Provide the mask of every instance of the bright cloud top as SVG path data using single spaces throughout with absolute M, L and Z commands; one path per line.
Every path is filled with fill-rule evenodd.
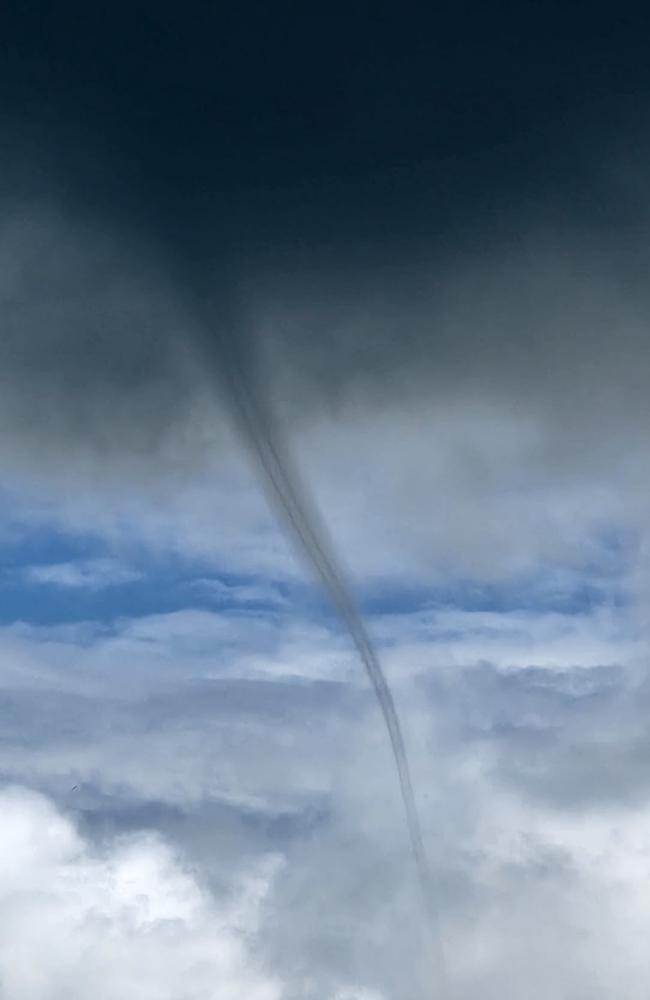
M 216 995 L 224 1000 L 278 1000 L 282 993 L 277 982 L 258 968 L 249 944 L 257 929 L 259 907 L 271 884 L 276 861 L 268 859 L 226 898 L 215 900 L 161 838 L 143 833 L 111 844 L 103 851 L 92 849 L 69 820 L 48 800 L 21 787 L 8 787 L 0 792 L 0 809 L 3 817 L 0 835 L 0 918 L 2 925 L 0 952 L 0 979 L 3 994 L 15 1000 L 52 1000 L 95 997 L 99 1000 L 121 1000 L 126 996 L 139 1000 L 199 1000 Z

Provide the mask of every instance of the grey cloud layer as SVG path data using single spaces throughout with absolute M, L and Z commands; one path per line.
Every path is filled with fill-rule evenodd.
M 90 220 L 81 221 L 47 203 L 6 201 L 2 232 L 3 396 L 15 401 L 6 418 L 15 431 L 29 428 L 54 443 L 58 433 L 110 452 L 112 447 L 150 452 L 187 416 L 188 395 L 199 392 L 202 372 L 179 365 L 200 328 L 204 327 L 199 365 L 223 366 L 225 357 L 218 345 L 210 358 L 210 343 L 229 342 L 262 390 L 274 393 L 280 405 L 317 415 L 342 409 L 380 409 L 388 400 L 402 406 L 422 397 L 443 401 L 499 402 L 516 420 L 532 417 L 550 423 L 554 449 L 598 442 L 592 426 L 598 417 L 599 431 L 633 432 L 636 421 L 648 415 L 643 375 L 647 365 L 646 325 L 649 307 L 644 279 L 647 257 L 643 230 L 621 227 L 582 229 L 564 220 L 558 208 L 541 215 L 503 203 L 505 226 L 478 219 L 471 237 L 458 235 L 442 246 L 433 229 L 427 246 L 385 243 L 383 258 L 373 249 L 365 260 L 344 247 L 323 257 L 316 243 L 299 254 L 283 254 L 280 265 L 256 265 L 252 256 L 236 266 L 202 261 L 200 278 L 192 285 L 192 269 L 165 269 L 165 257 L 147 235 Z M 642 192 L 638 197 L 639 216 L 646 214 Z
M 216 483 L 225 484 L 225 510 L 232 494 L 233 432 L 218 378 L 224 355 L 212 349 L 210 324 L 233 345 L 255 390 L 270 398 L 274 413 L 361 574 L 376 571 L 450 559 L 476 573 L 503 561 L 507 571 L 585 547 L 589 534 L 614 523 L 622 532 L 643 529 L 648 463 L 646 439 L 647 299 L 642 280 L 645 256 L 639 232 L 581 230 L 550 218 L 541 225 L 509 208 L 507 234 L 479 225 L 480 239 L 411 256 L 407 246 L 386 250 L 388 263 L 314 259 L 314 269 L 285 255 L 281 269 L 242 266 L 229 285 L 215 264 L 215 286 L 199 310 L 189 308 L 187 294 L 146 240 L 73 223 L 64 213 L 27 203 L 12 209 L 3 231 L 5 337 L 1 340 L 2 444 L 6 470 L 29 480 L 74 482 L 74 490 L 65 488 L 70 520 L 83 521 L 83 498 L 100 496 L 90 520 L 100 523 L 99 507 L 128 505 L 148 490 L 154 509 L 143 520 L 155 524 L 168 510 L 179 545 L 214 544 L 208 514 Z M 251 509 L 239 548 L 258 533 L 264 517 Z M 244 513 L 233 508 L 225 517 L 240 522 Z

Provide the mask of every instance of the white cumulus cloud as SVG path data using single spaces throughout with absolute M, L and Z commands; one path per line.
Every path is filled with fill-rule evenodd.
M 0 793 L 0 925 L 0 995 L 16 1000 L 81 1000 L 91 996 L 99 1000 L 207 1000 L 212 997 L 221 1000 L 278 1000 L 280 985 L 257 965 L 251 952 L 260 906 L 273 877 L 274 859 L 267 859 L 226 898 L 218 900 L 204 889 L 165 842 L 155 835 L 141 834 L 118 840 L 102 852 L 93 849 L 48 799 L 20 787 L 5 787 Z

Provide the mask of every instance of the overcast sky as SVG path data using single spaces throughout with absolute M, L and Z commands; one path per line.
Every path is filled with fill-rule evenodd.
M 402 5 L 131 3 L 28 5 L 0 14 L 0 556 L 0 999 L 7 1000 L 498 1000 L 640 1000 L 649 982 L 650 882 L 650 518 L 649 63 L 646 26 L 604 5 L 472 3 Z M 380 656 L 400 714 L 432 877 L 426 906 L 417 883 L 390 746 L 370 684 L 342 625 L 286 532 L 236 405 L 238 383 L 255 398 L 265 424 L 323 522 Z

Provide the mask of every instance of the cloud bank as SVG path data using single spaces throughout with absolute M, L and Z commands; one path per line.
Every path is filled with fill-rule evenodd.
M 19 999 L 97 996 L 107 1000 L 127 995 L 144 998 L 221 996 L 225 998 L 247 996 L 259 1000 L 279 1000 L 279 984 L 256 968 L 248 943 L 256 928 L 258 909 L 272 877 L 273 864 L 254 872 L 232 897 L 219 901 L 211 897 L 166 844 L 154 835 L 142 834 L 123 839 L 101 854 L 91 849 L 68 819 L 47 799 L 19 787 L 2 788 L 1 799 L 3 819 L 1 840 L 0 907 L 3 929 L 0 951 L 0 983 L 4 994 Z

